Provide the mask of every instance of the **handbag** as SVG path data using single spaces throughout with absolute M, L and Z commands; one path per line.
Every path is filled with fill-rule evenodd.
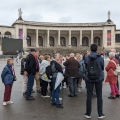
M 119 64 L 116 64 L 116 62 L 112 60 L 110 61 L 113 62 L 115 64 L 116 68 L 114 72 L 115 75 L 120 75 L 120 68 Z
M 17 79 L 16 75 L 13 75 L 13 81 L 17 81 Z

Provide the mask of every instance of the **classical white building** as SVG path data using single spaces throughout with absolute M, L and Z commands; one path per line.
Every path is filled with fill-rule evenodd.
M 110 12 L 108 12 L 108 19 L 106 22 L 90 23 L 61 23 L 41 22 L 36 22 L 26 21 L 22 19 L 22 12 L 20 8 L 19 10 L 19 18 L 11 25 L 13 26 L 0 26 L 0 31 L 1 37 L 5 37 L 14 38 L 23 39 L 23 48 L 30 48 L 32 47 L 37 48 L 44 47 L 42 48 L 51 47 L 71 47 L 71 48 L 83 46 L 90 46 L 90 44 L 95 43 L 102 48 L 104 47 L 105 49 L 118 48 L 120 45 L 120 30 L 116 30 L 116 26 L 110 19 Z

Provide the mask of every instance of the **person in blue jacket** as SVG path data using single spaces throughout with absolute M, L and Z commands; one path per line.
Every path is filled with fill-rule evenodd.
M 7 64 L 4 68 L 1 75 L 2 81 L 3 82 L 5 86 L 5 90 L 4 95 L 3 105 L 12 104 L 13 104 L 13 101 L 10 101 L 12 88 L 14 80 L 13 79 L 13 78 L 15 74 L 15 72 L 13 66 L 13 59 L 12 58 L 8 58 L 7 60 Z

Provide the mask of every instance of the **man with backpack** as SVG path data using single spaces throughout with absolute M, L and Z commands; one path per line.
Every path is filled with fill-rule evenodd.
M 104 80 L 104 60 L 97 52 L 98 46 L 96 44 L 92 44 L 90 48 L 91 49 L 91 53 L 90 54 L 86 59 L 86 74 L 85 78 L 87 86 L 87 93 L 86 108 L 86 114 L 85 112 L 84 116 L 89 119 L 91 118 L 91 113 L 92 99 L 93 89 L 95 85 L 97 97 L 97 104 L 98 114 L 98 118 L 101 119 L 105 117 L 105 115 L 103 113 L 103 107 L 102 92 L 102 83 Z

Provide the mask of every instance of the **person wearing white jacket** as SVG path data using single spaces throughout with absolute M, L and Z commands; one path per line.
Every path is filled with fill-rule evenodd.
M 45 94 L 47 93 L 48 82 L 51 82 L 51 80 L 49 80 L 46 74 L 46 67 L 50 66 L 50 56 L 49 55 L 45 55 L 45 61 L 44 59 L 40 65 L 40 72 L 39 70 L 40 74 L 40 77 L 42 80 L 41 95 L 41 97 L 46 98 L 47 97 L 51 97 Z

